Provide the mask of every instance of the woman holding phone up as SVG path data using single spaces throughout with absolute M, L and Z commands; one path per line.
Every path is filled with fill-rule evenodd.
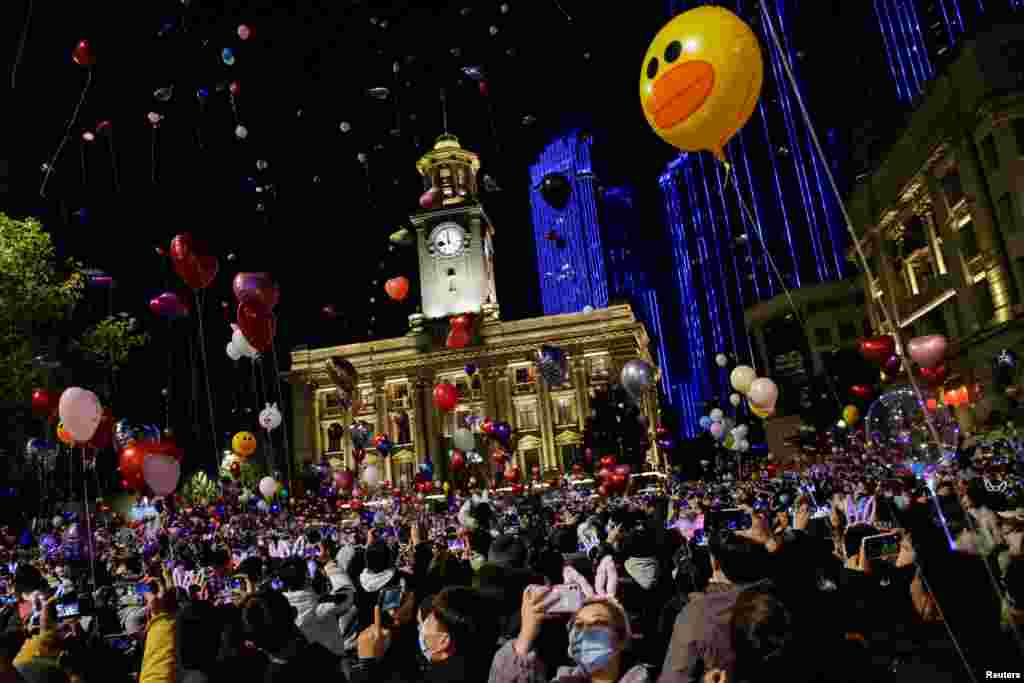
M 632 638 L 629 617 L 619 603 L 609 596 L 588 599 L 568 620 L 569 638 L 568 654 L 575 663 L 574 667 L 561 667 L 551 683 L 649 683 L 651 679 L 647 667 L 641 664 L 633 665 L 628 648 Z M 490 672 L 489 683 L 547 683 L 546 666 L 534 648 L 542 623 L 552 615 L 550 610 L 560 597 L 550 589 L 537 586 L 524 592 L 521 613 L 521 628 L 517 638 L 505 644 L 495 656 Z

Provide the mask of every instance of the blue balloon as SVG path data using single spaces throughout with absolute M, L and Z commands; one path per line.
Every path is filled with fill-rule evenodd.
M 701 428 L 706 430 L 710 428 L 712 421 L 709 416 L 704 416 L 700 418 L 699 424 Z
M 230 66 L 234 64 L 235 60 L 235 56 L 233 50 L 230 48 L 223 48 L 221 56 L 222 60 L 225 65 Z

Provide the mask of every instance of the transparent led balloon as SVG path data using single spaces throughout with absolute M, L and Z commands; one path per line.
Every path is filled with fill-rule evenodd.
M 865 419 L 866 438 L 870 449 L 893 464 L 937 465 L 948 461 L 955 453 L 959 432 L 958 424 L 944 406 L 929 413 L 912 388 L 904 387 L 883 394 L 870 406 Z M 934 437 L 928 424 L 929 418 L 936 431 L 938 442 Z

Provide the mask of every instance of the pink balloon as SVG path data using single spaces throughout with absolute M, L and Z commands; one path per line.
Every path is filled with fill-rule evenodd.
M 272 477 L 267 476 L 260 480 L 258 487 L 260 492 L 264 497 L 269 498 L 273 496 L 278 491 L 278 482 Z
M 771 379 L 762 377 L 753 381 L 747 394 L 748 400 L 756 405 L 763 410 L 773 411 L 778 397 L 778 387 Z
M 353 482 L 353 476 L 351 472 L 347 470 L 334 472 L 334 480 L 337 487 L 342 490 L 348 490 L 352 488 Z
M 907 346 L 908 353 L 913 361 L 922 367 L 927 368 L 933 367 L 945 357 L 947 346 L 947 338 L 942 335 L 928 335 L 911 339 Z
M 87 442 L 92 438 L 97 430 L 102 419 L 102 407 L 97 396 L 93 392 L 77 387 L 70 387 L 63 392 L 59 401 L 58 412 L 64 426 L 64 430 L 77 442 Z
M 724 428 L 723 424 L 719 422 L 713 422 L 709 430 L 713 437 L 717 439 L 721 438 Z
M 440 192 L 438 188 L 432 187 L 422 194 L 419 199 L 419 204 L 422 209 L 429 209 L 436 205 L 440 197 Z
M 160 454 L 149 454 L 143 462 L 143 474 L 147 485 L 157 496 L 165 496 L 173 493 L 177 486 L 180 475 L 180 465 L 175 458 Z

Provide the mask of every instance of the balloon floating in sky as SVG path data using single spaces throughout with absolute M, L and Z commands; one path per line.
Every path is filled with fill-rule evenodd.
M 94 54 L 88 41 L 83 39 L 78 42 L 73 50 L 72 55 L 73 61 L 80 66 L 91 66 L 95 64 L 96 59 Z
M 568 204 L 571 194 L 572 187 L 566 176 L 560 173 L 549 173 L 543 177 L 539 189 L 541 195 L 545 202 L 553 208 L 561 210 L 565 209 Z
M 248 40 L 251 36 L 252 31 L 250 27 L 244 24 L 240 24 L 237 29 L 237 34 L 240 39 L 244 41 Z
M 223 48 L 221 55 L 222 61 L 225 65 L 230 66 L 234 65 L 235 61 L 235 57 L 234 52 L 231 48 Z
M 723 148 L 751 116 L 759 98 L 763 80 L 763 62 L 758 39 L 748 25 L 730 11 L 716 6 L 702 6 L 679 14 L 661 29 L 649 46 L 641 68 L 639 86 L 642 109 L 649 124 L 658 136 L 670 144 L 686 152 L 709 151 L 724 162 Z

